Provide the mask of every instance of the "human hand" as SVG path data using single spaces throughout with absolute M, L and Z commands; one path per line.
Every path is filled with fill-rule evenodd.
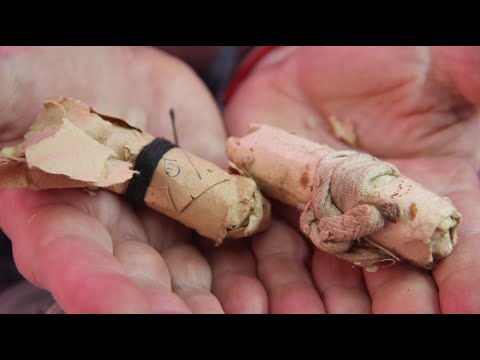
M 439 298 L 432 278 L 427 274 L 402 266 L 397 266 L 365 276 L 367 287 L 363 284 L 363 273 L 330 256 L 316 251 L 312 254 L 305 241 L 292 229 L 277 221 L 270 231 L 254 238 L 251 247 L 246 239 L 214 249 L 206 245 L 203 252 L 190 240 L 191 232 L 178 224 L 150 211 L 140 210 L 138 215 L 116 196 L 103 191 L 93 198 L 79 191 L 56 191 L 37 193 L 7 190 L 0 192 L 0 202 L 12 204 L 12 209 L 0 209 L 0 225 L 12 238 L 17 265 L 28 279 L 52 292 L 59 303 L 68 312 L 222 312 L 221 305 L 226 312 L 364 312 L 439 311 Z M 73 96 L 92 104 L 98 111 L 127 118 L 130 122 L 145 121 L 149 131 L 156 135 L 170 134 L 169 122 L 163 120 L 169 108 L 182 109 L 184 120 L 199 119 L 198 123 L 183 124 L 179 121 L 182 145 L 193 152 L 220 163 L 223 159 L 223 134 L 213 102 L 189 71 L 174 61 L 150 50 L 99 49 L 13 49 L 3 57 L 0 67 L 4 87 L 0 92 L 0 103 L 5 103 L 2 115 L 2 146 L 19 139 L 33 120 L 42 100 L 47 96 Z M 246 121 L 267 121 L 289 128 L 291 119 L 302 117 L 301 107 L 270 85 L 269 77 L 259 70 L 236 95 L 227 111 L 230 129 L 237 134 L 245 130 Z M 466 282 L 449 281 L 450 288 L 458 282 L 462 297 L 447 288 L 446 311 L 475 311 L 474 279 L 470 274 Z M 463 224 L 466 234 L 454 253 L 462 246 L 466 250 L 457 255 L 466 270 L 476 267 L 472 253 L 473 242 L 466 237 L 474 233 L 466 228 Z M 91 79 L 89 85 L 74 79 L 61 82 L 49 72 L 42 75 L 45 65 L 59 63 L 54 70 L 62 75 L 81 66 L 83 79 Z M 258 102 L 248 104 L 248 83 L 261 84 L 253 90 Z M 269 97 L 281 111 L 277 112 L 260 95 Z M 37 71 L 29 66 L 33 55 L 40 65 Z M 426 159 L 413 164 L 430 168 L 431 162 Z M 306 118 L 308 126 L 321 117 Z M 188 104 L 183 103 L 188 88 L 190 93 Z M 464 214 L 469 201 L 463 206 L 456 204 Z M 154 246 L 161 255 L 146 246 L 146 242 Z M 312 271 L 305 265 L 312 259 Z M 285 74 L 284 70 L 277 70 L 270 73 Z M 295 84 L 287 78 L 284 85 Z M 296 131 L 301 130 L 301 123 L 297 122 Z
M 12 241 L 15 260 L 20 271 L 32 283 L 51 292 L 61 307 L 68 313 L 146 313 L 223 312 L 222 307 L 211 291 L 212 273 L 206 259 L 192 240 L 192 232 L 174 221 L 147 209 L 134 209 L 118 196 L 105 191 L 100 191 L 94 197 L 80 190 L 61 190 L 36 192 L 24 190 L 1 190 L 0 195 L 0 226 Z M 171 107 L 175 111 L 180 142 L 183 147 L 221 165 L 225 165 L 224 145 L 225 137 L 223 126 L 215 103 L 202 83 L 187 66 L 158 50 L 147 48 L 80 48 L 37 47 L 23 48 L 2 47 L 0 51 L 0 147 L 20 141 L 40 110 L 42 101 L 48 97 L 73 97 L 92 105 L 97 111 L 126 119 L 134 125 L 146 128 L 151 134 L 171 138 L 172 131 L 168 114 Z
M 225 113 L 228 129 L 232 136 L 246 134 L 250 122 L 269 123 L 339 149 L 349 148 L 333 136 L 327 119 L 333 115 L 337 121 L 354 124 L 358 150 L 365 151 L 397 165 L 404 174 L 445 196 L 449 196 L 464 218 L 459 230 L 459 242 L 452 254 L 441 262 L 431 273 L 400 264 L 369 273 L 317 250 L 311 251 L 296 232 L 288 231 L 283 224 L 276 223 L 269 232 L 255 237 L 252 245 L 259 277 L 266 288 L 271 312 L 314 312 L 343 313 L 348 312 L 401 313 L 408 312 L 425 313 L 450 312 L 471 313 L 480 311 L 480 260 L 479 225 L 475 222 L 480 214 L 480 197 L 477 171 L 480 167 L 480 153 L 474 144 L 479 135 L 480 78 L 476 70 L 480 64 L 480 48 L 404 47 L 397 48 L 339 47 L 283 47 L 272 52 L 259 63 L 233 96 Z

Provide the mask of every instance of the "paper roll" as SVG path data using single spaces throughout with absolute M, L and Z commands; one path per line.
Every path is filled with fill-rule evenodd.
M 44 102 L 44 109 L 25 136 L 23 143 L 3 148 L 0 152 L 0 188 L 27 188 L 36 190 L 60 188 L 86 188 L 93 191 L 102 188 L 124 195 L 130 182 L 137 173 L 134 168 L 137 158 L 144 148 L 154 140 L 153 136 L 130 125 L 126 121 L 98 113 L 81 101 L 63 98 L 58 100 Z M 266 229 L 270 221 L 270 204 L 260 193 L 254 181 L 240 174 L 231 174 L 215 165 L 180 148 L 176 147 L 166 152 L 155 167 L 155 171 L 146 191 L 144 200 L 146 205 L 178 221 L 220 244 L 224 238 L 235 238 L 244 237 Z

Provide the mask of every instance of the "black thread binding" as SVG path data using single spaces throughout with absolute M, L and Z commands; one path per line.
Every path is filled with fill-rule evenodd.
M 147 189 L 151 181 L 156 168 L 159 162 L 168 151 L 178 146 L 163 138 L 157 138 L 142 149 L 136 160 L 134 169 L 139 172 L 133 176 L 129 183 L 124 197 L 130 202 L 136 205 L 146 205 L 144 200 Z

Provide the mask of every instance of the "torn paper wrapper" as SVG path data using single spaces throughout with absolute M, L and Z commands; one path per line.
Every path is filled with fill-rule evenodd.
M 25 136 L 23 143 L 3 148 L 0 152 L 0 188 L 27 188 L 35 190 L 69 188 L 107 189 L 120 194 L 125 193 L 132 178 L 138 175 L 134 168 L 136 159 L 145 147 L 153 141 L 154 137 L 130 125 L 123 120 L 100 114 L 80 101 L 65 98 L 55 101 L 47 101 L 37 119 Z M 174 147 L 164 154 L 156 166 L 145 193 L 144 204 L 180 222 L 219 244 L 226 238 L 244 237 L 266 229 L 270 222 L 270 205 L 260 193 L 254 181 L 241 175 L 230 173 L 178 147 Z
M 303 210 L 299 225 L 300 229 L 318 248 L 358 265 L 369 267 L 403 260 L 430 270 L 442 259 L 451 253 L 457 241 L 457 229 L 461 221 L 461 216 L 449 199 L 436 194 L 401 174 L 396 167 L 366 154 L 353 151 L 336 151 L 329 147 L 291 134 L 283 130 L 265 125 L 253 125 L 250 133 L 241 138 L 230 138 L 227 143 L 227 151 L 230 159 L 246 174 L 254 179 L 265 194 L 292 206 L 298 206 Z

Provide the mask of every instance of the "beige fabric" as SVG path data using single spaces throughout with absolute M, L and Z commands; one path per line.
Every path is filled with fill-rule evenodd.
M 398 174 L 398 170 L 391 165 L 380 161 L 368 155 L 351 151 L 331 152 L 319 162 L 314 180 L 312 199 L 306 205 L 300 220 L 301 229 L 319 249 L 329 252 L 358 265 L 369 266 L 381 261 L 393 261 L 397 259 L 379 247 L 375 247 L 363 238 L 381 229 L 386 223 L 380 209 L 373 204 L 368 203 L 369 195 L 372 191 L 376 182 L 383 180 L 387 181 Z

